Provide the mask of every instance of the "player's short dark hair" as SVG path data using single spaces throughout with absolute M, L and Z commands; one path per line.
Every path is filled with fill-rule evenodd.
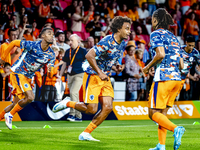
M 9 28 L 11 29 L 8 30 L 8 34 L 10 37 L 10 33 L 13 31 L 16 31 L 16 29 Z
M 174 23 L 174 22 L 171 15 L 163 8 L 161 8 L 157 9 L 155 12 L 154 10 L 153 17 L 155 17 L 158 22 L 158 23 L 155 28 L 157 29 L 160 28 L 168 29 L 169 27 L 169 25 L 173 25 Z
M 186 38 L 186 42 L 195 42 L 195 38 L 192 36 L 187 36 Z
M 53 32 L 53 29 L 48 27 L 45 27 L 45 29 L 44 27 L 40 33 L 39 37 L 41 37 L 42 34 L 44 34 L 44 32 L 48 30 L 52 30 Z
M 111 26 L 110 27 L 113 33 L 117 33 L 119 29 L 121 29 L 125 21 L 126 22 L 127 22 L 131 24 L 132 23 L 131 19 L 127 17 L 117 16 L 112 20 Z
M 10 63 L 6 62 L 4 64 L 4 68 L 8 66 L 11 66 Z

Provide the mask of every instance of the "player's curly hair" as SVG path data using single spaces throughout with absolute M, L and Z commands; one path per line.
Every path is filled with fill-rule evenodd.
M 132 23 L 131 19 L 127 17 L 117 16 L 112 20 L 111 26 L 110 27 L 113 33 L 117 33 L 119 29 L 121 29 L 125 21 L 126 22 L 127 22 L 131 24 Z
M 154 16 L 158 22 L 158 23 L 155 28 L 156 29 L 160 28 L 169 29 L 169 25 L 173 25 L 174 23 L 174 22 L 171 15 L 163 8 L 161 8 L 157 9 L 153 14 L 153 18 Z

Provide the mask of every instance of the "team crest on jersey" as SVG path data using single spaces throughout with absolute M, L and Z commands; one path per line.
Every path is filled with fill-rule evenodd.
M 90 95 L 89 98 L 90 100 L 94 100 L 94 95 Z
M 195 59 L 192 57 L 190 57 L 189 60 L 191 62 Z
M 28 84 L 26 82 L 24 85 L 25 88 L 28 88 Z

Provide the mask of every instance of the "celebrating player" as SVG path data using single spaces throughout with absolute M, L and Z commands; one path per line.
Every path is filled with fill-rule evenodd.
M 181 126 L 177 126 L 170 121 L 166 116 L 169 107 L 172 107 L 177 94 L 180 90 L 181 84 L 181 75 L 179 69 L 183 69 L 183 60 L 180 56 L 180 44 L 176 37 L 172 33 L 167 30 L 169 25 L 174 24 L 173 20 L 170 14 L 163 8 L 158 8 L 154 13 L 152 17 L 152 25 L 155 30 L 150 36 L 150 40 L 152 56 L 154 56 L 153 60 L 143 69 L 144 73 L 148 73 L 149 69 L 153 66 L 156 66 L 154 81 L 151 87 L 149 98 L 149 115 L 150 119 L 151 119 L 159 124 L 158 129 L 158 134 L 159 142 L 155 148 L 151 148 L 150 150 L 165 150 L 165 142 L 166 138 L 167 130 L 174 132 L 174 150 L 178 149 L 181 143 L 181 138 L 185 131 L 185 128 Z
M 47 75 L 51 78 L 52 74 L 50 73 L 54 65 L 55 59 L 55 55 L 53 51 L 50 47 L 51 46 L 48 45 L 53 43 L 53 36 L 54 34 L 52 29 L 50 28 L 44 28 L 41 32 L 42 41 L 33 42 L 31 41 L 15 40 L 11 42 L 5 52 L 4 56 L 2 56 L 0 60 L 0 64 L 3 64 L 5 59 L 14 46 L 21 47 L 19 48 L 24 49 L 21 56 L 19 58 L 13 65 L 11 69 L 13 71 L 10 75 L 11 83 L 14 89 L 14 92 L 16 96 L 20 99 L 10 112 L 4 115 L 6 124 L 9 129 L 12 129 L 12 121 L 13 115 L 17 112 L 18 112 L 34 100 L 34 95 L 31 86 L 31 80 L 34 75 L 35 72 L 46 65 L 48 66 L 48 73 Z
M 114 93 L 109 76 L 111 69 L 120 72 L 122 71 L 122 66 L 118 64 L 118 60 L 122 55 L 124 51 L 126 43 L 123 39 L 127 39 L 130 33 L 131 25 L 131 20 L 128 18 L 119 16 L 114 18 L 110 27 L 112 28 L 113 34 L 109 35 L 104 38 L 91 49 L 85 56 L 87 60 L 84 62 L 82 66 L 85 72 L 83 79 L 83 95 L 84 103 L 78 102 L 73 102 L 67 97 L 62 101 L 58 103 L 53 107 L 53 111 L 56 112 L 68 107 L 70 107 L 87 114 L 95 114 L 98 109 L 98 101 L 101 105 L 101 109 L 94 117 L 92 121 L 84 131 L 79 136 L 79 140 L 100 141 L 93 138 L 90 133 L 106 119 L 109 114 L 112 110 L 112 104 L 114 96 Z

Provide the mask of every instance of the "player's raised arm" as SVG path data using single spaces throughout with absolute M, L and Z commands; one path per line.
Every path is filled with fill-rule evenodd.
M 98 75 L 99 76 L 101 80 L 108 80 L 108 76 L 102 72 L 98 66 L 95 58 L 96 56 L 96 54 L 93 48 L 86 54 L 85 58 L 88 60 L 88 61 L 91 66 Z
M 1 59 L 0 64 L 2 64 L 2 60 L 6 60 L 5 59 L 15 46 L 20 47 L 20 44 L 21 40 L 15 40 L 11 42 L 6 50 L 5 49 L 4 55 L 1 56 Z

